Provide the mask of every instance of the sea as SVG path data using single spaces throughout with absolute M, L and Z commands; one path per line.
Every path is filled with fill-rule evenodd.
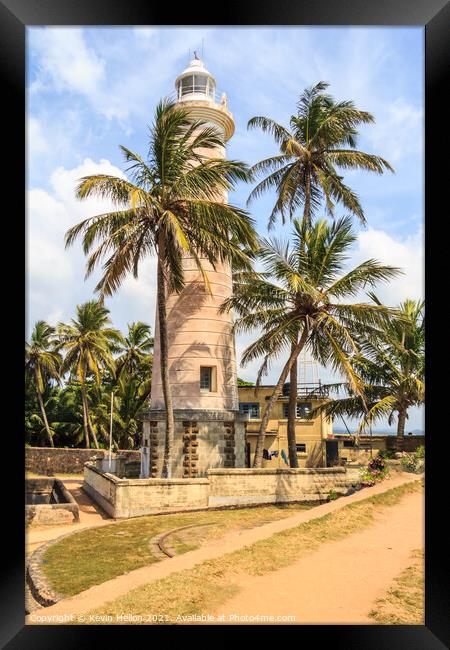
M 396 436 L 397 434 L 396 430 L 376 429 L 372 429 L 372 435 L 377 436 Z M 333 426 L 333 433 L 342 434 L 348 434 L 348 430 L 343 427 L 339 426 Z M 416 429 L 411 432 L 411 436 L 424 436 L 426 431 Z M 356 430 L 349 426 L 349 430 L 352 436 L 356 434 Z M 370 431 L 362 432 L 362 435 L 370 435 Z M 409 436 L 409 431 L 405 430 L 405 436 Z

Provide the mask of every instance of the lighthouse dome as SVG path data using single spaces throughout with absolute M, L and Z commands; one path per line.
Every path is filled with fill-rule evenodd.
M 194 52 L 194 57 L 190 62 L 188 66 L 176 79 L 175 84 L 178 101 L 201 99 L 209 99 L 214 101 L 216 89 L 216 81 L 209 71 L 205 67 L 203 62 Z

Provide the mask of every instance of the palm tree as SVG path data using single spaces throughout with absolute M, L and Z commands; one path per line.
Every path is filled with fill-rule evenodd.
M 361 395 L 363 383 L 351 363 L 351 359 L 358 351 L 357 336 L 379 336 L 381 325 L 395 312 L 381 305 L 361 303 L 342 303 L 342 299 L 354 297 L 365 286 L 388 280 L 397 275 L 398 271 L 395 267 L 383 266 L 371 259 L 348 271 L 343 273 L 349 247 L 357 240 L 352 230 L 350 217 L 344 217 L 330 224 L 324 219 L 312 225 L 295 220 L 290 246 L 275 239 L 263 239 L 258 256 L 265 268 L 265 272 L 243 271 L 234 274 L 234 295 L 221 306 L 223 310 L 233 308 L 237 313 L 235 331 L 249 331 L 259 327 L 263 333 L 243 352 L 242 363 L 247 363 L 262 356 L 263 360 L 257 379 L 257 387 L 273 359 L 289 348 L 290 353 L 262 417 L 253 467 L 261 467 L 266 429 L 270 414 L 290 370 L 305 345 L 317 361 L 323 365 L 330 364 L 335 371 L 343 372 L 354 392 Z M 289 441 L 290 455 L 294 453 L 295 439 Z
M 297 113 L 290 118 L 290 130 L 267 117 L 257 116 L 249 120 L 248 128 L 260 127 L 263 132 L 271 133 L 280 149 L 280 154 L 263 160 L 255 164 L 251 170 L 254 175 L 269 174 L 253 190 L 249 197 L 249 203 L 269 189 L 277 189 L 277 199 L 269 219 L 269 229 L 273 226 L 278 215 L 285 221 L 286 214 L 291 218 L 303 205 L 303 218 L 308 225 L 314 213 L 324 199 L 328 213 L 334 217 L 335 202 L 342 203 L 345 208 L 365 223 L 365 217 L 357 195 L 344 183 L 337 170 L 360 169 L 381 174 L 386 170 L 394 171 L 390 164 L 381 157 L 356 150 L 358 132 L 357 127 L 361 124 L 374 123 L 374 117 L 370 113 L 357 109 L 352 101 L 337 102 L 325 92 L 329 84 L 322 81 L 303 91 L 297 104 Z
M 157 254 L 157 308 L 159 327 L 162 385 L 165 404 L 166 430 L 163 476 L 169 476 L 174 432 L 173 408 L 168 366 L 168 339 L 166 309 L 167 292 L 181 292 L 184 286 L 182 260 L 185 253 L 194 258 L 208 288 L 208 278 L 201 260 L 202 256 L 214 266 L 217 260 L 227 260 L 235 265 L 246 263 L 247 257 L 240 244 L 254 247 L 256 238 L 251 219 L 246 212 L 221 201 L 224 192 L 230 190 L 237 180 L 249 180 L 248 166 L 241 162 L 207 157 L 206 153 L 212 153 L 224 144 L 223 137 L 213 128 L 200 121 L 192 121 L 187 110 L 165 100 L 159 103 L 151 130 L 147 161 L 122 145 L 121 149 L 129 166 L 127 170 L 131 180 L 105 175 L 96 175 L 82 178 L 77 190 L 77 197 L 82 199 L 92 196 L 108 198 L 117 206 L 118 210 L 87 219 L 70 229 L 66 235 L 66 245 L 72 244 L 79 234 L 83 234 L 83 246 L 86 254 L 90 253 L 87 265 L 88 276 L 104 257 L 103 274 L 96 288 L 101 298 L 114 294 L 130 270 L 137 278 L 140 262 L 149 254 Z
M 119 348 L 120 356 L 116 358 L 117 376 L 131 376 L 141 371 L 144 365 L 147 372 L 150 363 L 151 368 L 152 353 L 154 344 L 154 340 L 151 334 L 151 328 L 148 324 L 138 321 L 128 325 L 128 336 L 124 337 L 124 343 Z
M 338 391 L 342 389 L 347 393 L 347 397 L 332 400 L 314 411 L 323 411 L 328 418 L 337 415 L 344 415 L 361 418 L 357 433 L 368 427 L 381 418 L 387 418 L 390 426 L 397 415 L 397 449 L 403 451 L 405 425 L 409 409 L 424 403 L 425 392 L 424 375 L 424 301 L 405 300 L 399 307 L 399 318 L 386 321 L 383 325 L 383 336 L 379 339 L 373 340 L 369 338 L 361 343 L 361 353 L 353 359 L 352 364 L 365 383 L 364 390 L 364 405 L 360 395 L 356 395 L 348 384 L 336 384 L 332 387 Z M 370 294 L 377 305 L 381 304 L 374 294 Z
M 249 202 L 261 195 L 264 191 L 275 188 L 277 192 L 277 199 L 269 219 L 269 229 L 273 226 L 277 216 L 281 215 L 283 222 L 287 213 L 290 218 L 303 206 L 303 219 L 310 224 L 314 213 L 324 199 L 329 215 L 334 216 L 335 201 L 341 203 L 364 224 L 365 218 L 358 197 L 343 181 L 337 169 L 360 169 L 381 174 L 387 169 L 393 171 L 389 163 L 376 155 L 364 153 L 356 149 L 358 132 L 357 127 L 361 124 L 374 123 L 374 118 L 370 113 L 357 109 L 351 101 L 337 102 L 325 92 L 329 84 L 322 81 L 303 91 L 297 105 L 297 113 L 290 118 L 290 129 L 285 128 L 267 117 L 253 117 L 248 124 L 249 129 L 258 127 L 272 135 L 280 148 L 280 154 L 261 161 L 253 166 L 252 172 L 257 175 L 268 174 L 255 188 L 250 195 Z M 288 433 L 294 439 L 297 395 L 297 363 L 291 367 L 288 415 Z M 292 342 L 292 352 L 299 339 Z M 292 459 L 296 466 L 297 458 Z
M 43 396 L 48 380 L 52 379 L 59 383 L 60 381 L 60 375 L 61 357 L 54 348 L 55 334 L 55 329 L 41 319 L 35 325 L 31 337 L 30 343 L 25 342 L 25 370 L 29 380 L 34 382 L 44 425 L 48 438 L 50 446 L 54 448 L 53 437 L 48 421 L 44 403 Z
M 123 343 L 123 338 L 119 331 L 110 327 L 109 310 L 95 300 L 92 300 L 76 307 L 77 317 L 71 320 L 71 324 L 60 324 L 57 329 L 58 337 L 57 349 L 65 352 L 61 368 L 63 374 L 69 372 L 76 377 L 80 384 L 83 408 L 83 423 L 86 447 L 89 448 L 91 436 L 96 448 L 99 448 L 98 442 L 90 416 L 87 392 L 88 376 L 92 377 L 97 386 L 101 384 L 101 372 L 106 369 L 114 375 L 115 371 L 115 365 L 112 352 L 118 349 L 118 345 Z

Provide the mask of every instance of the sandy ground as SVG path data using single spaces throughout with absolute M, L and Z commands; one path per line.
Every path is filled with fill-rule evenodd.
M 90 588 L 80 594 L 60 601 L 54 605 L 38 612 L 46 616 L 46 624 L 63 622 L 57 617 L 64 616 L 77 616 L 124 595 L 134 588 L 167 576 L 175 572 L 192 567 L 206 560 L 216 558 L 270 536 L 279 531 L 287 529 L 312 519 L 340 509 L 349 503 L 363 500 L 372 495 L 384 492 L 398 485 L 418 480 L 419 476 L 402 473 L 373 487 L 362 490 L 348 497 L 336 500 L 276 521 L 248 530 L 234 532 L 223 538 L 207 544 L 199 549 L 149 566 L 140 568 Z M 397 518 L 397 508 L 404 508 L 402 504 L 389 509 L 389 519 L 384 520 L 384 532 L 377 534 L 375 543 L 372 538 L 372 533 L 368 530 L 365 540 L 357 540 L 353 545 L 353 538 L 342 542 L 343 548 L 331 552 L 329 563 L 322 566 L 322 589 L 328 590 L 328 574 L 333 567 L 341 572 L 333 597 L 337 602 L 336 607 L 342 600 L 342 593 L 347 590 L 346 581 L 352 574 L 357 576 L 359 569 L 355 572 L 353 557 L 356 548 L 364 556 L 360 561 L 376 568 L 384 559 L 383 535 L 388 534 L 391 528 L 398 532 L 398 539 L 384 545 L 403 544 L 400 539 L 407 538 L 408 551 L 421 546 L 423 534 L 423 509 L 420 501 L 412 502 L 408 511 L 409 515 L 415 511 L 414 526 L 409 526 L 402 514 L 402 524 L 394 527 L 393 523 Z M 375 588 L 363 579 L 364 584 L 361 589 L 371 591 L 370 603 L 378 596 L 379 586 L 387 587 L 391 579 L 383 574 Z M 404 550 L 405 555 L 393 556 L 391 568 L 396 567 L 393 575 L 397 575 L 404 567 L 400 564 L 407 555 Z M 313 556 L 309 555 L 304 562 L 312 567 L 316 580 L 320 573 L 318 565 L 313 561 Z M 289 591 L 292 586 L 297 594 L 297 587 L 285 581 L 283 588 L 288 590 L 285 596 L 289 600 Z M 298 589 L 304 589 L 306 602 L 309 596 L 302 579 Z M 27 616 L 26 623 L 30 624 L 41 622 Z M 349 561 L 343 561 L 338 552 L 343 554 Z M 269 582 L 268 589 L 274 589 L 275 585 Z M 252 593 L 248 592 L 245 598 L 253 598 Z M 261 579 L 271 580 L 271 575 Z M 320 597 L 325 599 L 325 593 L 321 593 Z M 300 576 L 296 573 L 296 584 Z M 289 608 L 282 613 L 290 613 Z M 246 584 L 254 580 L 247 579 Z M 383 547 L 379 550 L 377 544 Z M 380 551 L 380 558 L 376 557 Z
M 63 525 L 30 527 L 26 533 L 26 554 L 29 555 L 42 544 L 48 541 L 70 532 L 75 532 L 82 529 L 110 523 L 113 521 L 81 488 L 83 481 L 83 476 L 76 476 L 69 478 L 65 475 L 55 475 L 55 478 L 59 478 L 78 503 L 80 520 L 78 523 Z
M 368 528 L 345 539 L 324 544 L 315 552 L 289 566 L 260 577 L 245 578 L 245 582 L 239 584 L 241 591 L 213 614 L 225 616 L 226 623 L 241 623 L 346 624 L 374 624 L 368 615 L 375 600 L 382 596 L 394 578 L 413 563 L 411 551 L 424 547 L 424 501 L 422 493 L 414 493 L 404 497 L 400 503 L 377 516 L 377 521 Z M 259 616 L 280 618 L 262 620 L 246 619 L 241 618 Z M 286 615 L 293 617 L 290 621 L 286 620 Z

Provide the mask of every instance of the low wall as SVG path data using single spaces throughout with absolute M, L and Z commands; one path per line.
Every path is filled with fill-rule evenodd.
M 53 525 L 60 524 L 69 524 L 79 521 L 79 506 L 71 494 L 67 490 L 62 482 L 56 479 L 42 479 L 26 479 L 26 492 L 39 496 L 47 495 L 49 499 L 53 491 L 58 499 L 58 503 L 36 503 L 25 506 L 25 522 L 27 526 Z
M 111 474 L 103 472 L 92 464 L 87 462 L 85 469 L 83 489 L 114 518 L 127 518 L 143 515 L 212 508 L 237 507 L 275 503 L 325 501 L 331 490 L 342 496 L 358 486 L 360 469 L 356 467 L 349 469 L 342 467 L 326 468 L 274 469 L 209 469 L 207 478 L 191 479 L 121 479 Z
M 108 450 L 68 448 L 25 447 L 25 467 L 26 471 L 46 476 L 50 476 L 57 473 L 76 474 L 83 474 L 84 464 L 89 461 L 95 456 L 102 456 L 106 458 L 108 455 Z M 117 453 L 126 455 L 128 459 L 136 460 L 140 460 L 140 452 L 137 450 L 124 450 Z
M 85 468 L 83 489 L 109 514 L 115 518 L 125 518 L 171 511 L 204 509 L 208 507 L 208 500 L 209 480 L 204 478 L 196 479 L 121 479 L 109 473 L 104 473 L 92 464 L 88 463 Z
M 349 472 L 343 467 L 330 468 L 267 469 L 235 469 L 231 471 L 220 469 L 210 469 L 208 475 L 210 484 L 208 505 L 211 507 L 252 505 L 270 503 L 278 503 L 324 501 L 332 489 L 338 494 L 346 494 L 351 487 L 356 487 L 358 473 Z

